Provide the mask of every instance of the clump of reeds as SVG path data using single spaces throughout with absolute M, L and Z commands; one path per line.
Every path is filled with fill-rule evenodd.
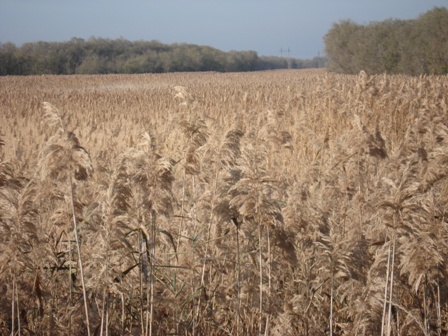
M 206 335 L 350 335 L 442 335 L 448 331 L 447 260 L 448 255 L 446 215 L 447 191 L 447 81 L 446 77 L 369 76 L 362 71 L 358 76 L 347 76 L 309 70 L 228 74 L 190 74 L 0 78 L 0 118 L 3 122 L 0 147 L 0 333 L 131 335 L 159 334 Z M 51 100 L 57 107 L 44 103 L 45 114 L 42 123 L 41 100 Z

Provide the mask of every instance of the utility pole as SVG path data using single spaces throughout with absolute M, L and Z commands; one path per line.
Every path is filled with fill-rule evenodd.
M 281 57 L 283 57 L 283 53 L 286 53 L 287 55 L 287 61 L 288 69 L 291 69 L 291 64 L 290 53 L 291 51 L 289 47 L 287 49 L 283 49 L 283 48 L 280 49 Z

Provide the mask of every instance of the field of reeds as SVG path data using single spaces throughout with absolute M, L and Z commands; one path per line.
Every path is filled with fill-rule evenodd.
M 137 75 L 0 77 L 0 335 L 447 335 L 448 322 L 448 77 L 431 76 L 414 77 L 400 76 L 335 75 L 319 69 L 247 73 L 193 73 Z

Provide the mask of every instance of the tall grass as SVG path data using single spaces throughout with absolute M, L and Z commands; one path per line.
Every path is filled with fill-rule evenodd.
M 189 335 L 445 335 L 448 331 L 448 228 L 446 212 L 448 189 L 448 81 L 446 77 L 367 76 L 363 71 L 357 76 L 343 76 L 315 70 L 224 74 L 212 73 L 143 75 L 0 77 L 0 240 L 0 334 Z

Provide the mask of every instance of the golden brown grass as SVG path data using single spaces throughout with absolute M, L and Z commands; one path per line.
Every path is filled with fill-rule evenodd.
M 444 77 L 368 76 L 362 72 L 357 76 L 334 75 L 320 70 L 220 74 L 214 73 L 139 75 L 0 77 L 0 312 L 0 334 L 16 334 L 131 335 L 439 335 L 448 333 L 448 228 L 446 210 L 448 199 L 448 79 Z

